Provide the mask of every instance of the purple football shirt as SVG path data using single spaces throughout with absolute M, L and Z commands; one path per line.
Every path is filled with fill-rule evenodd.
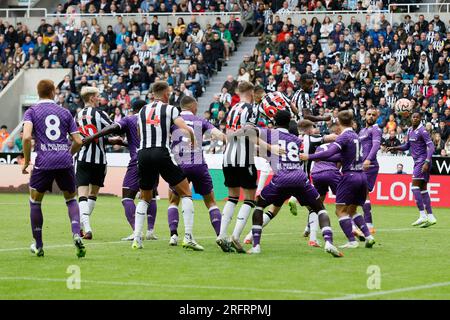
M 37 154 L 34 167 L 37 169 L 42 169 L 47 170 L 69 168 L 73 165 L 73 158 L 70 152 L 71 143 L 67 135 L 79 132 L 74 120 L 69 111 L 58 105 L 51 100 L 41 100 L 25 112 L 23 119 L 24 122 L 29 122 L 33 124 L 33 134 L 35 141 L 35 147 L 34 149 Z
M 132 115 L 130 116 L 124 117 L 117 123 L 120 127 L 126 134 L 130 156 L 129 166 L 137 165 L 137 150 L 140 144 L 140 139 L 138 133 L 138 115 Z
M 335 154 L 325 160 L 317 161 L 315 161 L 312 170 L 311 169 L 311 174 L 320 173 L 320 172 L 329 171 L 338 171 L 337 165 L 338 164 L 336 163 L 341 161 L 341 156 L 339 153 L 335 153 Z M 330 143 L 319 145 L 321 146 L 317 147 L 315 153 L 317 153 L 328 150 Z
M 300 160 L 299 155 L 302 143 L 302 140 L 298 137 L 294 135 L 289 133 L 288 129 L 281 128 L 273 129 L 259 128 L 260 138 L 270 144 L 277 142 L 280 147 L 286 151 L 286 154 L 281 154 L 277 156 L 270 156 L 270 160 L 271 166 L 273 170 L 277 171 L 277 174 L 287 171 L 296 170 L 304 174 L 303 167 L 303 162 Z
M 402 145 L 399 149 L 404 151 L 409 149 L 412 157 L 414 161 L 420 163 L 426 160 L 431 161 L 432 159 L 432 155 L 434 152 L 434 145 L 431 139 L 429 134 L 421 123 L 414 131 L 413 128 L 409 128 L 407 134 L 407 143 Z
M 197 144 L 194 148 L 191 144 L 183 131 L 181 131 L 175 124 L 171 128 L 172 138 L 171 149 L 178 164 L 182 166 L 205 164 L 201 143 L 204 133 L 215 128 L 212 124 L 205 119 L 199 117 L 188 111 L 182 111 L 180 115 L 188 126 L 194 130 L 195 137 Z
M 363 161 L 370 160 L 372 165 L 378 166 L 377 158 L 376 157 L 377 153 L 380 148 L 382 134 L 381 130 L 376 123 L 374 125 L 367 128 L 362 128 L 359 134 L 359 138 L 361 145 L 363 157 Z
M 350 128 L 346 128 L 338 137 L 334 143 L 329 146 L 328 150 L 313 154 L 309 156 L 309 160 L 322 160 L 326 159 L 336 153 L 340 153 L 341 157 L 342 168 L 342 172 L 345 173 L 351 171 L 362 171 L 362 151 L 358 137 L 358 135 Z

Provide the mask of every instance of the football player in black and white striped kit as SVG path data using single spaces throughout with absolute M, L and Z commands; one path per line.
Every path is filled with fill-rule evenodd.
M 88 144 L 84 144 L 76 157 L 77 162 L 76 167 L 76 177 L 78 190 L 80 213 L 80 219 L 83 238 L 88 240 L 92 239 L 92 229 L 90 223 L 90 216 L 94 209 L 100 188 L 104 186 L 104 180 L 106 175 L 107 167 L 106 150 L 105 148 L 109 138 L 103 137 L 94 140 Z M 76 115 L 76 120 L 80 133 L 85 137 L 93 135 L 112 123 L 112 121 L 106 113 L 97 109 L 100 95 L 98 89 L 94 87 L 83 87 L 80 94 L 86 106 Z
M 221 248 L 228 239 L 227 230 L 232 218 L 240 196 L 240 189 L 242 188 L 244 192 L 244 203 L 239 210 L 235 227 L 230 240 L 231 245 L 238 253 L 245 253 L 239 240 L 248 218 L 255 205 L 255 195 L 257 184 L 257 172 L 255 164 L 255 145 L 250 142 L 250 137 L 246 136 L 234 136 L 229 139 L 224 153 L 223 162 L 223 170 L 225 181 L 225 185 L 228 189 L 228 199 L 224 207 L 219 237 L 218 236 L 217 243 Z M 253 84 L 244 81 L 239 84 L 237 89 L 240 97 L 240 102 L 233 106 L 229 112 L 226 126 L 227 130 L 227 134 L 232 134 L 247 125 L 256 125 L 258 118 L 258 110 L 253 103 L 254 101 L 254 88 Z
M 182 246 L 199 252 L 205 250 L 193 239 L 194 209 L 189 183 L 184 173 L 176 163 L 170 149 L 171 131 L 171 126 L 175 125 L 182 131 L 184 135 L 189 136 L 192 145 L 196 144 L 194 133 L 180 116 L 180 111 L 175 107 L 168 104 L 170 93 L 169 85 L 163 81 L 156 81 L 151 88 L 155 100 L 142 108 L 138 115 L 138 127 L 140 138 L 140 144 L 138 154 L 138 171 L 141 199 L 136 207 L 135 218 L 134 238 L 132 248 L 137 249 L 143 248 L 142 241 L 142 231 L 149 203 L 153 198 L 153 190 L 159 179 L 159 175 L 171 186 L 181 198 L 185 230 L 185 234 Z

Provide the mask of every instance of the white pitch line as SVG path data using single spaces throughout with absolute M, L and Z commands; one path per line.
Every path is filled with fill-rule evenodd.
M 187 285 L 180 285 L 156 283 L 140 282 L 131 282 L 109 281 L 87 280 L 81 280 L 80 283 L 114 286 L 126 286 L 149 287 L 178 288 L 195 289 L 217 290 L 240 291 L 265 292 L 299 294 L 324 295 L 329 295 L 334 293 L 332 292 L 314 291 L 310 291 L 294 289 L 282 289 L 260 288 L 253 288 L 251 287 L 247 288 L 241 287 L 221 286 Z M 28 281 L 51 282 L 61 282 L 66 283 L 68 279 L 48 278 L 20 277 L 0 277 L 0 281 Z
M 440 283 L 435 283 L 418 286 L 401 288 L 391 290 L 379 291 L 372 292 L 364 294 L 352 294 L 334 298 L 328 299 L 326 300 L 349 300 L 365 298 L 380 296 L 398 293 L 414 291 L 432 289 L 430 288 L 443 287 L 450 286 L 450 282 L 444 282 Z
M 392 229 L 378 229 L 377 232 L 405 232 L 418 230 L 414 228 L 394 228 Z M 126 244 L 131 242 L 127 241 L 121 241 L 99 242 L 89 242 L 85 241 L 88 246 L 99 245 L 118 244 L 122 243 Z M 0 248 L 0 253 L 5 252 L 29 250 L 29 247 L 22 247 L 18 248 Z M 61 248 L 72 247 L 74 244 L 64 244 L 62 245 L 46 245 L 45 247 L 46 249 Z M 291 235 L 298 235 L 298 232 L 287 232 L 285 233 L 267 233 L 263 235 L 265 236 Z M 196 237 L 196 239 L 214 239 L 217 237 L 209 236 L 205 236 L 201 237 Z M 170 238 L 159 238 L 160 241 L 168 241 Z M 448 229 L 439 229 L 435 228 L 434 230 L 450 230 Z

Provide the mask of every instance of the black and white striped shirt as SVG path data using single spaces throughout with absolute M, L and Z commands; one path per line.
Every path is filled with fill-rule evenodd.
M 388 95 L 385 97 L 387 105 L 392 109 L 393 109 L 397 100 L 397 97 L 394 95 L 390 96 Z
M 439 52 L 444 46 L 444 41 L 442 40 L 434 40 L 432 43 L 433 49 Z
M 170 133 L 171 127 L 174 123 L 174 120 L 180 116 L 179 110 L 173 106 L 158 100 L 156 100 L 145 106 L 140 110 L 138 118 L 139 132 L 141 137 L 140 142 L 139 150 L 156 147 L 166 148 L 170 151 Z
M 299 89 L 301 90 L 296 91 L 291 100 L 291 104 L 293 104 L 298 110 L 298 118 L 302 120 L 303 115 L 303 111 L 302 111 L 304 108 L 309 109 L 311 109 L 310 99 L 309 94 L 304 91 L 305 90 Z
M 397 59 L 397 61 L 401 64 L 405 59 L 408 55 L 408 50 L 407 48 L 403 49 L 399 48 L 400 49 L 397 49 L 394 55 Z
M 137 54 L 138 54 L 139 59 L 141 63 L 144 63 L 145 59 L 148 58 L 150 59 L 152 56 L 152 52 L 149 50 L 139 50 Z
M 239 137 L 235 136 L 228 140 L 224 154 L 223 161 L 223 166 L 242 167 L 247 167 L 250 165 L 254 164 L 255 151 L 255 147 L 253 143 L 250 143 L 250 140 L 248 136 L 241 136 Z M 235 104 L 229 112 L 226 123 L 227 132 L 233 132 L 239 130 L 246 124 L 256 125 L 258 121 L 258 106 L 243 102 Z
M 107 126 L 113 123 L 109 116 L 104 112 L 92 107 L 85 107 L 76 115 L 76 120 L 80 133 L 84 136 L 91 136 L 105 128 Z M 93 141 L 88 145 L 84 145 L 79 152 L 76 158 L 79 161 L 95 164 L 107 164 L 105 145 L 108 138 L 106 137 L 102 137 Z
M 325 142 L 322 135 L 303 135 L 302 140 L 303 138 L 303 153 L 308 155 L 313 154 L 316 152 L 317 147 L 318 147 Z M 308 177 L 310 176 L 312 161 L 306 160 L 308 161 L 304 161 L 304 165 L 303 168 Z

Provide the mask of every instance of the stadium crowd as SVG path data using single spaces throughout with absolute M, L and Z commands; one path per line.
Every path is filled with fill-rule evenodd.
M 366 0 L 362 1 L 354 0 L 319 0 L 315 1 L 297 0 L 275 0 L 271 1 L 267 0 L 262 1 L 260 0 L 247 1 L 237 0 L 169 0 L 68 0 L 63 3 L 59 4 L 56 10 L 56 14 L 76 13 L 91 14 L 132 13 L 167 12 L 173 13 L 232 12 L 237 12 L 242 11 L 254 15 L 255 23 L 260 15 L 263 20 L 263 16 L 274 13 L 281 14 L 285 14 L 294 11 L 315 11 L 348 10 L 365 10 L 371 7 L 386 10 L 390 3 L 406 3 L 403 1 L 393 1 L 387 0 L 381 1 L 378 5 L 376 1 Z
M 441 20 L 438 15 L 432 16 L 428 22 L 424 15 L 420 15 L 418 21 L 412 21 L 410 16 L 406 15 L 402 23 L 391 25 L 382 13 L 374 24 L 368 15 L 368 21 L 358 21 L 353 16 L 350 24 L 345 24 L 339 14 L 334 21 L 328 16 L 321 22 L 315 16 L 309 21 L 304 17 L 299 25 L 293 25 L 291 18 L 275 14 L 271 23 L 266 25 L 264 34 L 260 36 L 252 56 L 245 55 L 236 77 L 230 76 L 225 84 L 221 94 L 215 97 L 206 116 L 211 118 L 213 122 L 221 122 L 230 106 L 235 103 L 233 90 L 240 79 L 246 79 L 264 88 L 266 92 L 280 91 L 289 100 L 300 87 L 302 78 L 311 78 L 315 80 L 314 90 L 311 94 L 311 110 L 314 115 L 331 114 L 330 122 L 319 122 L 320 131 L 327 134 L 330 124 L 337 121 L 337 114 L 340 110 L 352 109 L 356 116 L 355 130 L 365 127 L 364 118 L 365 112 L 369 106 L 376 106 L 380 112 L 378 123 L 383 131 L 382 149 L 401 144 L 410 125 L 410 118 L 394 112 L 395 102 L 402 98 L 410 99 L 414 104 L 414 109 L 424 114 L 423 124 L 430 133 L 436 148 L 435 155 L 450 155 L 450 90 L 449 77 L 450 25 Z
M 267 92 L 280 91 L 289 99 L 299 88 L 301 77 L 315 78 L 315 88 L 311 95 L 311 107 L 314 114 L 331 114 L 333 123 L 339 110 L 352 108 L 357 116 L 358 129 L 364 126 L 364 113 L 368 106 L 375 105 L 380 109 L 379 125 L 383 128 L 385 148 L 403 142 L 410 120 L 393 113 L 393 107 L 398 99 L 405 97 L 414 101 L 416 109 L 425 114 L 424 124 L 430 132 L 436 145 L 436 154 L 450 155 L 449 101 L 450 29 L 438 16 L 431 17 L 420 15 L 418 21 L 413 21 L 408 14 L 400 24 L 391 25 L 382 12 L 390 2 L 324 1 L 325 7 L 338 4 L 344 9 L 353 9 L 350 4 L 379 7 L 378 20 L 368 15 L 366 21 L 358 21 L 354 16 L 346 26 L 341 15 L 320 21 L 314 16 L 310 19 L 303 18 L 299 25 L 294 25 L 286 13 L 292 10 L 303 10 L 307 1 L 224 1 L 195 2 L 181 0 L 176 2 L 177 12 L 195 12 L 197 5 L 201 5 L 202 10 L 211 11 L 216 7 L 242 12 L 242 23 L 233 16 L 217 17 L 213 25 L 200 26 L 195 16 L 178 17 L 176 25 L 161 26 L 157 15 L 142 16 L 141 21 L 132 20 L 126 25 L 122 16 L 117 15 L 117 22 L 103 30 L 96 17 L 81 21 L 80 27 L 70 23 L 70 19 L 54 19 L 52 24 L 43 19 L 39 27 L 33 31 L 20 22 L 14 26 L 0 19 L 0 92 L 22 68 L 72 68 L 73 74 L 58 84 L 58 102 L 74 114 L 83 106 L 79 94 L 82 87 L 88 85 L 98 86 L 102 93 L 100 107 L 116 121 L 127 115 L 134 100 L 140 98 L 151 99 L 150 84 L 159 79 L 167 81 L 172 87 L 171 103 L 177 106 L 184 95 L 199 97 L 204 91 L 209 78 L 222 68 L 238 45 L 242 34 L 260 37 L 252 55 L 244 57 L 236 76 L 229 76 L 220 93 L 216 94 L 205 117 L 219 129 L 225 130 L 225 121 L 229 108 L 239 101 L 236 88 L 239 81 L 248 80 L 263 87 Z M 171 5 L 172 1 L 82 1 L 72 0 L 60 5 L 57 11 L 63 15 L 69 11 L 99 13 L 109 13 L 116 7 L 119 12 L 151 12 L 160 12 Z M 223 152 L 223 145 L 210 145 L 205 141 L 207 151 L 217 153 Z M 319 126 L 322 133 L 327 133 L 330 122 L 320 122 Z
M 205 87 L 210 77 L 218 72 L 237 48 L 244 27 L 231 14 L 225 22 L 218 16 L 214 25 L 201 26 L 193 15 L 187 22 L 180 16 L 175 27 L 170 24 L 163 26 L 158 22 L 158 16 L 144 17 L 138 22 L 131 20 L 126 26 L 123 22 L 123 17 L 117 16 L 117 24 L 108 26 L 104 31 L 94 17 L 89 23 L 82 19 L 81 26 L 65 25 L 57 18 L 52 25 L 43 18 L 38 29 L 33 31 L 19 21 L 16 27 L 0 19 L 0 90 L 4 89 L 15 75 L 23 68 L 72 68 L 72 76 L 68 75 L 58 86 L 58 98 L 60 103 L 74 114 L 83 106 L 79 96 L 81 88 L 87 85 L 98 86 L 102 93 L 101 107 L 116 119 L 128 114 L 132 100 L 148 93 L 153 82 L 159 79 L 167 81 L 173 88 L 172 102 L 176 105 L 184 95 L 199 97 L 205 91 Z

